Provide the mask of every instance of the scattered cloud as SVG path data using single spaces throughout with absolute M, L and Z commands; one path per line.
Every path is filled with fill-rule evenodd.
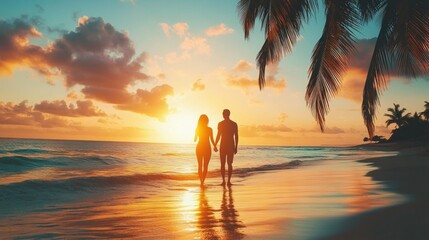
M 323 134 L 339 134 L 346 133 L 346 131 L 338 127 L 325 127 Z M 299 131 L 304 133 L 306 132 L 315 133 L 322 133 L 320 130 L 320 127 L 316 126 L 313 127 L 308 129 L 302 129 Z M 357 130 L 350 129 L 350 131 L 354 132 Z
M 165 118 L 165 117 L 170 111 L 169 107 L 166 100 L 166 96 L 171 96 L 175 93 L 172 87 L 166 84 L 163 85 L 157 86 L 149 91 L 141 89 L 138 89 L 129 101 L 118 105 L 117 106 L 118 109 L 130 111 L 147 115 L 153 117 L 157 118 L 162 122 Z
M 177 23 L 172 26 L 172 30 L 176 35 L 180 37 L 185 37 L 183 36 L 188 35 L 188 31 L 189 27 L 188 23 L 184 22 L 180 22 L 178 23 Z
M 166 23 L 160 23 L 160 26 L 165 35 L 168 37 L 170 36 L 170 28 L 168 24 Z
M 173 33 L 180 37 L 184 37 L 188 35 L 189 35 L 189 30 L 188 32 L 189 27 L 188 23 L 184 22 L 179 22 L 172 25 L 170 25 L 166 23 L 160 23 L 160 26 L 162 30 L 167 37 L 171 37 L 171 33 Z
M 356 103 L 360 103 L 362 102 L 363 94 L 363 90 L 365 82 L 366 77 L 366 73 L 359 69 L 350 69 L 346 71 L 346 72 L 343 76 L 341 88 L 339 92 L 338 91 L 338 96 L 352 101 Z
M 189 53 L 193 52 L 199 54 L 209 54 L 211 50 L 211 49 L 207 42 L 207 39 L 202 37 L 185 37 L 183 41 L 180 46 L 180 47 L 184 52 L 189 54 Z
M 166 79 L 166 74 L 164 73 L 159 73 L 158 75 L 157 73 L 157 78 L 160 79 Z
M 102 116 L 106 116 L 106 114 L 95 106 L 93 105 L 92 101 L 87 100 L 85 101 L 77 101 L 75 105 L 71 103 L 69 105 L 63 100 L 58 100 L 50 102 L 45 100 L 38 104 L 34 105 L 34 110 L 44 113 L 48 113 L 54 115 L 72 117 L 83 117 Z
M 246 92 L 253 88 L 254 89 L 259 89 L 258 79 L 249 77 L 246 73 L 252 68 L 252 65 L 248 62 L 244 60 L 240 60 L 228 74 L 227 72 L 227 85 L 234 87 L 240 88 L 246 91 Z M 273 63 L 266 66 L 266 81 L 265 88 L 269 88 L 276 89 L 280 91 L 284 90 L 286 87 L 286 79 L 282 78 L 278 79 L 276 75 L 278 74 L 278 63 Z
M 188 23 L 184 22 L 179 22 L 172 25 L 165 23 L 160 23 L 160 27 L 166 36 L 169 37 L 173 34 L 179 37 L 181 41 L 179 47 L 180 50 L 177 53 L 176 51 L 170 52 L 165 56 L 165 61 L 170 64 L 173 64 L 185 59 L 190 59 L 194 55 L 209 55 L 211 52 L 211 48 L 208 42 L 206 37 L 195 36 L 189 32 L 189 27 Z
M 230 86 L 242 88 L 247 90 L 250 88 L 257 88 L 259 87 L 258 80 L 256 79 L 250 79 L 245 77 L 241 77 L 237 78 L 232 77 L 227 80 L 228 85 Z M 267 81 L 265 87 L 266 88 L 271 88 L 275 89 L 282 90 L 286 87 L 286 82 L 285 78 L 277 81 Z
M 280 134 L 285 133 L 292 132 L 293 130 L 285 125 L 286 124 L 280 124 L 276 125 L 244 125 L 240 126 L 239 131 L 241 136 L 246 137 L 265 137 L 269 136 L 272 137 L 280 137 Z
M 216 36 L 230 34 L 234 32 L 234 29 L 228 27 L 223 23 L 220 24 L 216 26 L 209 27 L 205 32 L 207 36 Z
M 293 132 L 293 129 L 287 126 L 285 122 L 286 122 L 287 114 L 283 112 L 281 114 L 280 112 L 278 119 L 277 124 L 268 124 L 244 125 L 240 126 L 240 134 L 244 137 L 260 137 L 279 138 L 283 137 L 285 133 Z
M 192 86 L 192 91 L 203 91 L 205 88 L 205 84 L 203 84 L 201 79 L 199 79 L 195 81 Z
M 77 20 L 78 24 L 75 30 L 66 33 L 45 48 L 30 44 L 29 38 L 42 36 L 32 25 L 22 19 L 17 19 L 13 21 L 0 21 L 0 51 L 2 55 L 0 62 L 0 74 L 12 74 L 14 67 L 23 65 L 32 68 L 48 78 L 55 76 L 60 76 L 64 77 L 66 87 L 70 88 L 77 85 L 82 87 L 81 93 L 89 100 L 95 100 L 115 105 L 120 109 L 136 112 L 160 119 L 164 117 L 166 105 L 159 111 L 150 110 L 146 105 L 152 103 L 161 103 L 166 104 L 165 95 L 171 95 L 173 91 L 170 85 L 166 94 L 147 94 L 153 91 L 157 93 L 159 89 L 167 89 L 166 85 L 155 87 L 150 90 L 138 89 L 133 93 L 127 90 L 137 82 L 145 82 L 155 78 L 141 72 L 146 59 L 146 53 L 136 55 L 134 46 L 127 33 L 118 31 L 109 23 L 104 22 L 102 18 L 82 16 Z M 184 24 L 176 24 L 173 30 L 180 34 L 187 29 Z M 140 104 L 145 106 L 137 111 L 135 107 L 129 107 Z M 160 97 L 158 100 L 153 97 Z
M 278 122 L 282 124 L 284 124 L 286 120 L 287 116 L 288 115 L 284 112 L 280 113 L 280 114 L 278 118 Z
M 71 91 L 67 94 L 67 99 L 74 100 L 76 100 L 82 98 L 78 92 L 77 94 L 77 92 L 73 90 Z
M 390 129 L 384 125 L 377 125 L 376 127 L 376 131 L 375 135 L 387 136 L 386 137 L 388 138 L 391 134 L 392 133 Z
M 233 70 L 237 72 L 247 72 L 253 69 L 254 69 L 253 65 L 249 62 L 245 60 L 241 60 L 234 66 Z
M 43 50 L 42 48 L 34 45 L 31 45 L 29 39 L 32 38 L 38 38 L 42 36 L 42 34 L 36 30 L 36 28 L 29 23 L 25 19 L 22 18 L 9 21 L 0 20 L 0 50 L 1 54 L 0 63 L 0 75 L 12 75 L 14 67 L 21 65 L 32 67 L 39 71 L 44 67 L 39 63 Z
M 66 127 L 70 126 L 69 123 L 61 118 L 55 117 L 47 117 L 42 113 L 38 111 L 34 111 L 32 106 L 28 105 L 27 101 L 22 101 L 21 103 L 17 104 L 10 102 L 0 102 L 0 125 L 18 125 L 39 126 L 45 128 L 62 127 Z

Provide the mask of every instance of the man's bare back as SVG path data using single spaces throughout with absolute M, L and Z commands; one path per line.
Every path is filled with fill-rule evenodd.
M 238 129 L 237 125 L 234 121 L 230 120 L 230 112 L 227 108 L 223 112 L 224 121 L 219 122 L 218 127 L 218 131 L 215 142 L 215 148 L 221 138 L 220 149 L 221 172 L 222 178 L 222 185 L 225 185 L 225 164 L 228 163 L 228 185 L 231 185 L 231 178 L 233 169 L 232 165 L 234 156 L 237 152 L 238 146 Z

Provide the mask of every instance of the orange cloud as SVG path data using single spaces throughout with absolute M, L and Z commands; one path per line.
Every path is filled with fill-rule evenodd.
M 192 91 L 203 91 L 205 89 L 205 85 L 201 82 L 201 79 L 199 79 L 195 81 L 192 86 Z
M 45 128 L 62 127 L 66 127 L 70 126 L 67 121 L 57 117 L 47 117 L 42 113 L 38 111 L 34 111 L 32 106 L 27 105 L 27 101 L 22 101 L 21 103 L 17 104 L 10 102 L 5 103 L 0 101 L 0 125 L 18 125 L 39 126 Z
M 168 37 L 170 36 L 170 28 L 168 24 L 166 23 L 160 23 L 160 26 L 165 35 Z
M 283 133 L 292 132 L 293 130 L 285 125 L 284 124 L 280 124 L 278 125 L 246 125 L 240 126 L 239 131 L 240 136 L 245 137 L 264 137 L 262 136 L 268 137 L 266 136 L 273 137 L 280 137 L 279 133 L 280 134 Z
M 375 135 L 387 136 L 388 137 L 390 136 L 392 132 L 389 128 L 384 125 L 380 125 L 376 126 L 376 133 Z
M 172 87 L 166 84 L 157 86 L 149 91 L 141 89 L 138 89 L 135 94 L 130 101 L 122 104 L 117 105 L 117 109 L 126 110 L 147 115 L 153 117 L 157 118 L 162 121 L 164 120 L 166 115 L 170 110 L 166 101 L 166 97 L 174 95 L 174 91 Z
M 237 72 L 246 72 L 252 70 L 254 68 L 252 64 L 249 62 L 245 60 L 241 60 L 234 66 L 233 70 Z
M 181 37 L 185 36 L 188 32 L 189 27 L 188 23 L 184 22 L 181 22 L 174 24 L 172 27 L 173 32 L 177 33 L 175 34 Z
M 169 24 L 165 23 L 160 23 L 160 26 L 165 35 L 168 37 L 170 36 L 171 32 L 175 33 L 177 36 L 182 37 L 188 35 L 188 31 L 189 27 L 188 23 L 184 22 L 179 22 L 170 26 Z
M 245 89 L 248 89 L 252 87 L 254 88 L 258 88 L 259 87 L 257 79 L 251 79 L 244 77 L 237 78 L 231 77 L 227 80 L 228 85 L 230 86 L 237 87 Z M 285 89 L 286 85 L 286 80 L 284 79 L 280 79 L 282 80 L 277 80 L 275 81 L 271 80 L 266 82 L 265 88 L 271 88 L 281 90 Z
M 29 44 L 29 38 L 36 37 L 36 38 L 41 37 L 41 33 L 36 30 L 32 25 L 26 22 L 24 18 L 22 19 L 16 19 L 12 21 L 8 21 L 0 20 L 0 51 L 1 55 L 0 60 L 0 75 L 9 75 L 13 73 L 13 70 L 16 66 L 21 65 L 32 67 L 38 71 L 43 71 L 44 67 L 40 59 L 43 49 L 40 47 Z
M 208 40 L 204 37 L 193 36 L 189 31 L 189 27 L 188 23 L 184 22 L 179 22 L 172 25 L 165 23 L 160 23 L 160 26 L 165 35 L 168 37 L 173 33 L 178 36 L 181 40 L 180 47 L 181 52 L 177 53 L 172 51 L 165 56 L 165 60 L 170 64 L 178 62 L 180 60 L 187 59 L 191 58 L 193 54 L 203 54 L 207 55 L 211 53 L 211 48 L 207 41 Z
M 341 88 L 339 92 L 338 91 L 338 96 L 352 101 L 357 103 L 361 103 L 362 102 L 363 92 L 366 76 L 366 72 L 362 71 L 361 69 L 355 68 L 351 68 L 347 70 L 343 76 Z
M 211 50 L 211 49 L 207 42 L 207 39 L 200 37 L 185 37 L 183 41 L 180 46 L 182 50 L 183 50 L 188 53 L 191 51 L 201 54 L 209 54 Z
M 236 87 L 243 89 L 247 91 L 251 88 L 258 89 L 259 87 L 258 81 L 255 76 L 255 78 L 251 78 L 242 74 L 251 69 L 252 65 L 248 62 L 244 60 L 240 60 L 234 67 L 232 71 L 227 75 L 227 83 L 229 86 Z M 274 63 L 268 65 L 266 69 L 266 81 L 265 88 L 270 88 L 280 90 L 286 89 L 286 79 L 283 78 L 277 79 L 276 75 L 278 74 L 278 63 Z
M 230 34 L 234 32 L 234 29 L 230 28 L 229 28 L 223 23 L 220 24 L 216 26 L 213 26 L 207 29 L 205 32 L 207 36 L 216 36 Z
M 340 128 L 336 127 L 326 127 L 323 133 L 326 134 L 339 134 L 346 133 L 346 131 Z M 302 129 L 298 132 L 302 132 L 321 133 L 320 130 L 321 129 L 317 126 L 312 127 L 314 128 L 306 129 Z M 349 132 L 356 132 L 356 130 L 350 129 Z
M 126 33 L 117 31 L 111 24 L 105 23 L 103 19 L 84 16 L 78 19 L 78 25 L 75 31 L 68 32 L 48 46 L 44 48 L 29 44 L 28 38 L 40 36 L 36 29 L 21 19 L 10 22 L 0 21 L 0 42 L 5 43 L 0 45 L 0 51 L 2 55 L 0 62 L 0 72 L 11 72 L 14 65 L 27 65 L 47 77 L 59 74 L 63 75 L 67 87 L 78 85 L 83 87 L 81 91 L 86 98 L 117 105 L 120 109 L 129 110 L 126 106 L 161 102 L 166 103 L 163 95 L 135 95 L 128 91 L 129 87 L 138 82 L 148 81 L 151 77 L 142 72 L 145 54 L 141 54 L 136 57 L 133 44 Z M 131 111 L 162 119 L 164 115 L 164 110 L 156 111 Z M 176 24 L 173 29 L 179 34 L 187 29 L 185 24 Z M 136 94 L 147 90 L 138 89 Z M 155 101 L 152 96 L 162 97 Z M 153 114 L 159 112 L 159 116 Z M 145 96 L 149 97 L 146 102 Z
M 64 116 L 71 117 L 79 117 L 106 116 L 106 113 L 100 110 L 95 106 L 94 106 L 92 102 L 88 100 L 86 101 L 76 101 L 76 105 L 72 104 L 67 105 L 64 100 L 51 101 L 53 102 L 44 101 L 34 106 L 34 110 L 37 111 L 54 115 Z

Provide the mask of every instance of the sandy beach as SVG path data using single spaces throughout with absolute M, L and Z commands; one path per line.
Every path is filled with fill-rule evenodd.
M 366 217 L 390 206 L 394 209 L 405 204 L 410 204 L 408 196 L 401 192 L 393 192 L 377 179 L 373 180 L 378 167 L 358 160 L 365 158 L 364 154 L 347 159 L 316 160 L 280 170 L 272 170 L 268 166 L 266 171 L 254 173 L 236 174 L 233 179 L 234 185 L 230 188 L 220 187 L 220 176 L 208 178 L 205 188 L 200 188 L 198 180 L 168 180 L 151 187 L 151 183 L 124 185 L 96 195 L 82 193 L 78 200 L 61 203 L 57 200 L 51 203 L 45 199 L 38 207 L 14 216 L 0 219 L 0 235 L 7 240 L 18 237 L 32 239 L 74 239 L 78 238 L 93 239 L 97 238 L 168 239 L 321 239 L 326 238 L 349 239 L 351 235 L 361 239 L 371 235 L 356 235 L 355 231 L 364 234 L 361 221 L 366 222 Z M 414 202 L 415 209 L 420 209 L 421 202 Z M 17 207 L 17 202 L 10 204 Z M 383 213 L 380 217 L 389 216 Z M 382 154 L 394 154 L 386 152 Z
M 429 145 L 424 143 L 393 143 L 391 144 L 379 144 L 366 146 L 368 148 L 382 150 L 400 150 L 399 155 L 362 160 L 358 162 L 366 163 L 377 168 L 367 173 L 373 180 L 381 182 L 390 191 L 399 193 L 406 196 L 407 200 L 403 203 L 391 206 L 387 206 L 373 211 L 361 214 L 355 219 L 352 227 L 330 239 L 429 239 L 429 188 L 426 186 L 429 181 Z

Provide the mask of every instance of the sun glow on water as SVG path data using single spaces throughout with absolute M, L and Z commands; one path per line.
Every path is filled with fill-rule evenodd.
M 197 193 L 194 188 L 189 188 L 182 196 L 182 200 L 180 204 L 180 211 L 182 215 L 182 219 L 186 222 L 187 226 L 186 230 L 191 232 L 196 230 L 197 212 L 198 202 Z

